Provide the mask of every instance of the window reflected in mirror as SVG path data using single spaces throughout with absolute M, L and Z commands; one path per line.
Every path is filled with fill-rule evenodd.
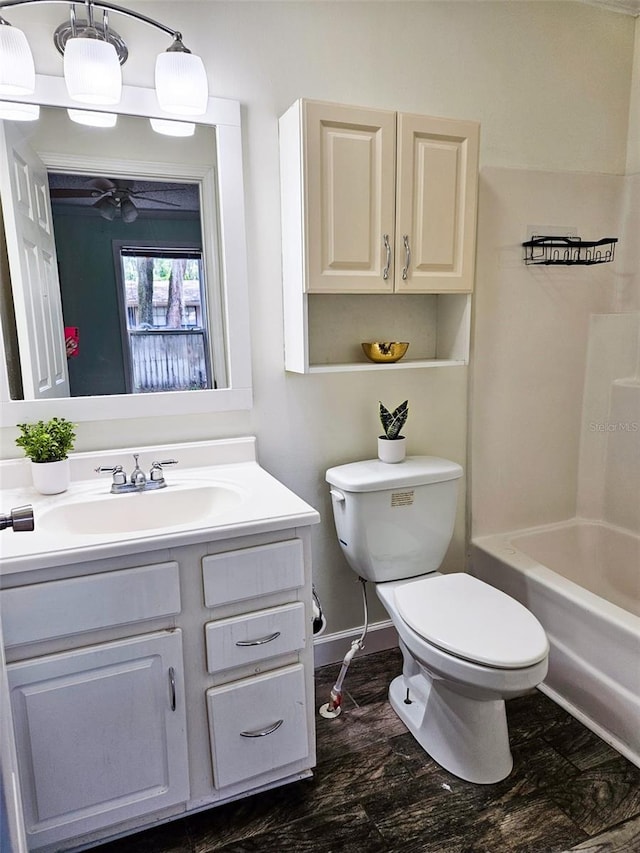
M 207 344 L 205 292 L 203 278 L 202 253 L 200 249 L 178 249 L 174 246 L 153 248 L 146 246 L 114 246 L 114 258 L 119 262 L 116 269 L 119 295 L 124 309 L 121 313 L 121 329 L 125 345 L 126 384 L 128 393 L 208 389 L 212 387 Z

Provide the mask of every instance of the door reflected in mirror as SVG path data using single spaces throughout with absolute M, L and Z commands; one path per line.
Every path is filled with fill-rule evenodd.
M 120 115 L 115 128 L 93 128 L 71 122 L 64 108 L 41 108 L 39 121 L 26 123 L 1 122 L 0 139 L 0 189 L 10 275 L 11 298 L 3 293 L 3 328 L 7 358 L 11 399 L 30 400 L 228 388 L 219 251 L 215 128 L 199 125 L 193 137 L 176 139 L 154 133 L 147 118 Z

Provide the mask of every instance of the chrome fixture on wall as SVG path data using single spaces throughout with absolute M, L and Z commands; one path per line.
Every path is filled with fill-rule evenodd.
M 182 116 L 197 116 L 206 113 L 208 97 L 207 75 L 202 60 L 184 46 L 180 32 L 142 14 L 108 2 L 85 0 L 82 4 L 70 3 L 69 21 L 61 24 L 54 32 L 54 44 L 63 57 L 63 72 L 69 97 L 78 103 L 103 107 L 118 104 L 121 96 L 122 82 L 121 67 L 129 57 L 127 45 L 109 23 L 109 12 L 133 18 L 163 31 L 173 38 L 171 45 L 157 57 L 155 69 L 155 89 L 159 105 L 167 113 Z M 0 16 L 0 98 L 16 99 L 33 94 L 35 87 L 35 66 L 32 53 L 24 33 Z M 14 109 L 11 118 L 28 120 L 36 108 L 30 104 L 7 103 L 2 105 Z M 0 0 L 0 11 L 13 7 L 43 3 L 67 3 L 67 0 Z M 79 19 L 76 14 L 76 5 L 84 6 L 87 19 Z M 102 10 L 102 21 L 95 20 L 95 10 Z
M 613 262 L 615 255 L 615 247 L 619 238 L 608 237 L 593 241 L 588 241 L 576 236 L 549 236 L 533 235 L 531 239 L 522 243 L 524 250 L 524 261 L 526 265 L 536 264 L 551 265 L 592 265 Z

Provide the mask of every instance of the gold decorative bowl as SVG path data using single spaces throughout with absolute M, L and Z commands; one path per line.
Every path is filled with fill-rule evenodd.
M 391 363 L 396 362 L 404 356 L 409 346 L 409 342 L 379 342 L 363 342 L 361 345 L 366 356 L 372 361 L 378 363 Z

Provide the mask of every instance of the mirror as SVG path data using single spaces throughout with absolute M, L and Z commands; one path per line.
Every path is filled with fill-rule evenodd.
M 7 252 L 0 269 L 2 276 L 2 326 L 4 345 L 0 387 L 3 426 L 57 414 L 77 421 L 247 409 L 251 404 L 247 281 L 239 104 L 211 98 L 209 108 L 190 139 L 159 135 L 150 128 L 149 118 L 160 115 L 153 91 L 126 86 L 116 128 L 85 127 L 71 122 L 66 111 L 69 104 L 62 79 L 40 77 L 32 101 L 42 105 L 38 122 L 2 122 L 2 137 L 11 137 L 16 128 L 45 169 L 47 187 L 36 181 L 31 192 L 31 209 L 45 211 L 45 194 L 53 195 L 53 231 L 56 243 L 71 236 L 51 253 L 58 261 L 39 266 L 36 277 L 29 268 L 18 270 L 26 254 L 12 205 L 8 205 L 8 171 L 0 174 Z M 181 317 L 168 330 L 168 305 L 154 307 L 155 319 L 141 315 L 131 300 L 136 265 L 150 264 L 140 258 L 142 250 L 155 257 L 158 299 L 167 299 L 168 277 L 181 265 L 190 281 L 200 275 L 201 303 L 194 295 L 194 284 L 188 284 Z M 166 358 L 167 347 L 185 352 L 199 347 L 195 380 L 189 379 L 179 384 L 135 379 L 137 359 L 152 346 Z M 45 288 L 52 319 L 39 326 L 34 320 L 33 300 L 23 282 L 35 279 Z M 90 250 L 89 220 L 95 224 L 109 246 Z M 79 334 L 76 356 L 64 350 L 65 335 Z M 57 311 L 52 281 L 58 276 L 62 293 Z M 106 382 L 100 374 L 100 363 L 119 380 Z M 44 352 L 47 335 L 54 341 L 53 353 Z M 18 385 L 24 385 L 24 399 L 14 399 Z M 105 289 L 110 290 L 109 307 L 103 307 Z M 126 283 L 113 275 L 119 266 Z M 92 350 L 94 355 L 93 377 L 89 365 Z M 91 305 L 99 306 L 91 321 Z M 167 390 L 178 386 L 195 390 Z

